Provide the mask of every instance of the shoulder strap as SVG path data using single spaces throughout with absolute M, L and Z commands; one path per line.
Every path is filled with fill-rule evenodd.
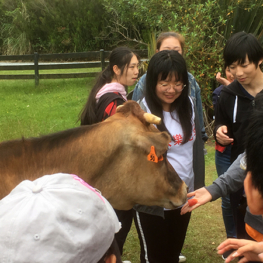
M 97 105 L 96 110 L 96 114 L 98 122 L 101 122 L 104 118 L 105 120 L 105 111 L 109 104 L 115 101 L 116 101 L 116 106 L 117 106 L 124 103 L 124 99 L 123 98 L 119 93 L 115 93 L 111 92 L 112 93 L 107 93 L 102 96 L 101 97 L 98 102 Z M 109 114 L 108 118 L 110 116 Z

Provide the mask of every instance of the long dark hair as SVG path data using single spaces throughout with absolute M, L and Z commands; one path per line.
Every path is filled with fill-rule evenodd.
M 183 144 L 189 141 L 192 134 L 192 106 L 188 96 L 189 92 L 189 86 L 187 69 L 185 60 L 177 51 L 169 50 L 164 50 L 155 54 L 150 60 L 147 72 L 146 81 L 146 93 L 145 97 L 146 101 L 151 113 L 159 117 L 163 120 L 163 110 L 162 103 L 160 99 L 156 93 L 156 87 L 159 80 L 166 80 L 168 76 L 168 78 L 172 78 L 172 76 L 175 76 L 176 80 L 181 82 L 186 85 L 181 94 L 171 105 L 170 109 L 171 117 L 173 118 L 172 112 L 175 111 L 178 113 L 179 119 L 184 133 L 183 140 Z M 163 121 L 157 126 L 159 130 L 169 132 L 166 127 Z
M 113 70 L 113 65 L 117 65 L 120 70 L 121 68 L 121 76 L 124 72 L 124 70 L 127 65 L 127 69 L 133 56 L 135 55 L 138 59 L 140 58 L 127 47 L 118 47 L 113 50 L 112 51 L 109 58 L 109 64 L 99 75 L 95 84 L 90 92 L 88 99 L 86 103 L 80 113 L 80 117 L 79 118 L 81 122 L 81 125 L 93 124 L 97 122 L 96 113 L 96 98 L 95 100 L 96 95 L 102 87 L 106 84 L 111 82 L 115 74 Z

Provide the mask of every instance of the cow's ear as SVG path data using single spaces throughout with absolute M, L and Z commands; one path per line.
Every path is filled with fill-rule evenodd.
M 159 157 L 165 153 L 167 151 L 169 142 L 172 140 L 167 132 L 160 132 L 156 133 L 150 132 L 145 132 L 142 134 L 137 134 L 134 138 L 134 142 L 138 147 L 143 149 L 147 155 L 148 154 L 151 152 L 151 147 L 154 146 L 156 155 Z

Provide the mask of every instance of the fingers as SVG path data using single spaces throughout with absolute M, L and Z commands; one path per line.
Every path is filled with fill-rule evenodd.
M 243 245 L 242 241 L 244 240 L 238 239 L 229 238 L 227 239 L 220 244 L 217 248 L 217 250 L 221 250 L 227 247 L 235 245 L 236 247 L 237 248 L 242 245 Z
M 235 239 L 228 239 L 226 240 L 220 244 L 217 248 L 218 252 L 217 253 L 222 255 L 223 254 L 227 251 L 232 249 L 233 250 L 237 250 L 242 244 L 239 245 L 239 244 L 241 240 Z
M 238 263 L 242 263 L 249 262 L 249 260 L 247 258 L 243 257 L 242 259 L 238 261 Z M 233 259 L 231 261 L 235 259 L 233 257 Z M 230 262 L 229 260 L 228 262 Z M 227 261 L 226 260 L 226 262 L 227 262 Z
M 259 254 L 258 255 L 258 256 L 262 263 L 263 261 L 263 252 Z
M 253 261 L 261 261 L 261 263 L 263 259 L 260 258 L 262 252 L 263 254 L 263 243 L 261 242 L 257 242 L 249 240 L 239 239 L 227 239 L 227 240 L 221 243 L 218 247 L 218 254 L 222 254 L 231 249 L 236 250 L 236 251 L 229 256 L 226 260 L 225 262 L 227 263 L 238 257 L 243 256 L 243 258 L 238 262 L 241 263 Z
M 200 206 L 200 204 L 198 204 L 198 203 L 190 207 L 188 203 L 188 202 L 182 207 L 181 211 L 181 215 L 185 214 L 185 213 L 193 211 L 194 209 Z
M 216 138 L 219 143 L 223 145 L 227 145 L 233 142 L 235 140 L 232 138 L 230 138 L 227 134 L 228 131 L 227 126 L 224 125 L 220 127 L 217 130 L 216 134 Z
M 180 214 L 182 215 L 187 213 L 187 211 L 188 213 L 190 208 L 187 202 L 181 209 L 181 213 Z
M 189 198 L 193 196 L 195 196 L 195 191 L 193 192 L 191 192 L 187 194 L 188 199 Z
M 232 257 L 236 257 L 249 255 L 251 258 L 254 254 L 254 258 L 255 256 L 258 262 L 259 259 L 262 263 L 262 259 L 263 247 L 263 243 L 261 242 L 250 241 L 242 242 L 243 246 L 239 247 L 237 251 L 232 255 Z M 245 260 L 244 262 L 246 262 Z
M 192 211 L 202 205 L 203 205 L 212 200 L 212 196 L 205 187 L 202 187 L 193 192 L 188 193 L 187 196 L 189 198 L 194 197 L 194 198 L 197 203 L 194 204 L 195 205 L 190 206 L 188 202 L 182 207 L 181 211 L 181 215 Z M 192 201 L 191 204 L 193 204 L 194 203 Z
M 219 136 L 228 137 L 229 139 L 229 136 L 227 134 L 228 131 L 227 126 L 224 125 L 220 127 L 217 129 L 216 135 Z
M 241 247 L 233 254 L 236 254 L 231 256 L 237 257 L 242 255 L 247 252 L 251 252 L 253 251 L 254 253 L 253 248 L 254 250 L 253 244 L 249 244 Z

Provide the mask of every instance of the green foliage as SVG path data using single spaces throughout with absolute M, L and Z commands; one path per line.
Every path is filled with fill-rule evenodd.
M 57 53 L 74 52 L 78 52 L 90 50 L 97 50 L 101 48 L 108 48 L 113 42 L 103 40 L 100 36 L 101 32 L 106 25 L 107 19 L 101 0 L 92 0 L 88 1 L 82 0 L 0 0 L 0 5 L 3 6 L 2 16 L 3 22 L 0 27 L 0 35 L 4 40 L 2 48 L 2 53 L 7 54 L 20 54 L 31 53 L 35 51 L 42 52 Z
M 148 46 L 151 36 L 151 32 L 157 32 L 168 29 L 168 25 L 173 17 L 171 13 L 173 6 L 172 1 L 164 0 L 104 0 L 103 3 L 105 7 L 105 11 L 110 15 L 109 23 L 105 32 L 107 37 L 113 39 L 118 42 L 127 43 L 131 43 L 137 48 Z
M 0 31 L 1 35 L 3 39 L 3 49 L 9 54 L 18 54 L 20 55 L 28 53 L 31 51 L 31 44 L 29 36 L 30 34 L 30 21 L 26 5 L 22 2 L 17 1 L 14 5 L 10 10 L 6 11 Z
M 263 22 L 262 18 L 263 6 L 262 8 L 263 1 L 258 0 L 248 1 L 223 0 L 219 1 L 215 0 L 208 0 L 206 1 L 193 1 L 189 5 L 184 1 L 178 2 L 178 6 L 173 12 L 175 23 L 170 25 L 170 30 L 178 31 L 184 35 L 186 39 L 186 50 L 185 55 L 190 72 L 195 76 L 201 88 L 203 102 L 208 108 L 212 109 L 212 98 L 211 100 L 212 91 L 215 87 L 215 76 L 218 71 L 223 71 L 223 60 L 222 53 L 226 40 L 230 37 L 232 33 L 238 32 L 243 30 L 259 36 L 263 34 Z
M 222 70 L 223 62 L 221 54 L 223 49 L 225 39 L 219 30 L 221 28 L 226 24 L 227 20 L 225 16 L 225 10 L 223 11 L 216 0 L 209 0 L 204 3 L 194 2 L 187 6 L 183 3 L 173 13 L 175 18 L 175 22 L 170 28 L 171 30 L 179 32 L 186 38 L 186 44 L 185 55 L 190 72 L 195 76 L 201 88 L 203 101 L 209 108 L 211 105 L 211 93 L 212 85 L 211 80 L 214 79 L 216 72 Z M 231 13 L 232 9 L 230 4 L 227 11 Z
M 215 74 L 219 71 L 223 71 L 222 51 L 226 41 L 233 33 L 243 30 L 255 34 L 263 45 L 263 0 L 125 0 L 0 0 L 0 51 L 4 54 L 23 54 L 37 51 L 41 53 L 53 53 L 78 52 L 90 50 L 109 49 L 119 45 L 128 45 L 134 48 L 149 48 L 149 58 L 154 54 L 156 41 L 153 37 L 163 31 L 171 30 L 179 32 L 186 37 L 186 44 L 185 57 L 187 61 L 189 70 L 196 78 L 201 88 L 202 97 L 204 104 L 209 111 L 212 107 L 211 95 L 213 89 L 218 85 L 215 81 Z
M 154 32 L 153 31 L 150 35 L 149 39 L 150 39 L 148 46 L 148 58 L 150 59 L 156 52 L 156 48 L 157 44 L 156 39 L 156 33 Z
M 243 30 L 255 34 L 263 44 L 263 21 L 262 17 L 263 9 L 263 0 L 253 0 L 249 1 L 241 0 L 173 0 L 168 1 L 166 0 L 128 0 L 124 1 L 118 0 L 104 0 L 107 12 L 111 13 L 110 28 L 117 38 L 122 40 L 148 44 L 150 49 L 148 54 L 153 54 L 153 34 L 169 30 L 180 32 L 186 38 L 186 44 L 185 57 L 187 61 L 189 70 L 196 78 L 201 88 L 203 102 L 207 110 L 212 110 L 212 91 L 217 85 L 215 80 L 215 76 L 218 71 L 223 71 L 223 63 L 222 52 L 226 41 L 232 33 L 238 32 Z

